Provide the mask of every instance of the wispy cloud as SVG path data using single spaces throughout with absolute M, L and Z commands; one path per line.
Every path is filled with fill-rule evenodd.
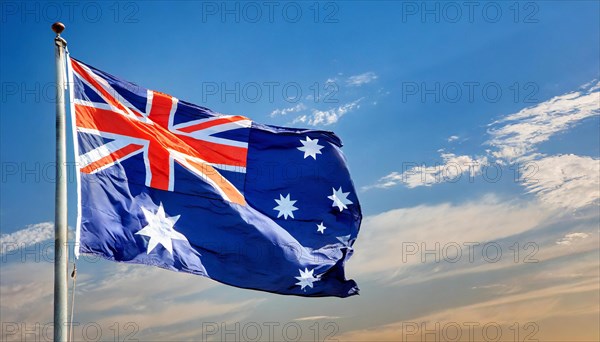
M 347 85 L 352 86 L 359 86 L 370 83 L 378 78 L 378 76 L 373 72 L 365 72 L 365 73 L 357 75 L 350 76 L 346 81 Z
M 571 233 L 567 234 L 562 238 L 556 241 L 557 246 L 558 245 L 570 245 L 577 241 L 588 238 L 589 236 L 588 234 L 580 232 L 576 233 Z
M 458 156 L 451 153 L 441 153 L 443 163 L 433 166 L 414 166 L 409 168 L 402 172 L 393 172 L 379 179 L 377 183 L 371 186 L 364 187 L 363 191 L 374 187 L 383 189 L 393 187 L 402 184 L 409 188 L 413 188 L 421 186 L 430 186 L 445 182 L 458 180 L 461 175 L 466 173 L 472 176 L 480 173 L 482 167 L 488 164 L 487 157 L 473 157 L 466 155 L 462 155 Z
M 565 94 L 507 116 L 490 124 L 489 138 L 486 144 L 493 148 L 485 151 L 485 156 L 456 155 L 447 153 L 441 153 L 442 163 L 434 166 L 418 166 L 405 170 L 392 172 L 381 178 L 373 185 L 363 187 L 364 190 L 374 188 L 386 189 L 402 184 L 409 188 L 432 185 L 452 181 L 456 178 L 458 172 L 476 174 L 481 171 L 481 166 L 492 162 L 502 165 L 520 163 L 527 163 L 527 171 L 522 174 L 523 185 L 529 193 L 533 193 L 543 202 L 553 206 L 575 209 L 595 203 L 600 199 L 599 187 L 600 159 L 570 154 L 563 155 L 547 156 L 537 151 L 538 145 L 548 140 L 554 135 L 569 129 L 582 120 L 600 114 L 600 82 L 594 81 L 581 87 L 578 91 Z M 450 142 L 457 140 L 459 136 L 452 136 L 446 139 Z
M 314 101 L 315 105 L 301 103 L 288 107 L 275 109 L 270 113 L 270 117 L 276 117 L 285 116 L 292 113 L 298 113 L 295 118 L 291 121 L 291 124 L 303 124 L 313 126 L 324 126 L 331 125 L 339 121 L 344 115 L 361 107 L 361 102 L 369 97 L 369 102 L 364 102 L 374 106 L 378 103 L 377 98 L 388 95 L 390 91 L 384 92 L 384 88 L 380 88 L 374 95 L 372 91 L 368 91 L 361 97 L 357 99 L 357 89 L 355 88 L 371 83 L 379 77 L 373 72 L 366 72 L 361 74 L 345 77 L 339 74 L 335 77 L 326 78 L 323 94 L 308 94 L 304 99 L 310 102 Z M 337 104 L 334 106 L 330 105 L 333 103 Z M 323 105 L 316 105 L 318 103 Z
M 350 112 L 356 109 L 360 108 L 360 101 L 364 98 L 360 98 L 360 99 L 347 103 L 343 105 L 326 110 L 321 110 L 313 109 L 312 114 L 308 115 L 303 115 L 296 117 L 293 121 L 294 124 L 299 123 L 307 124 L 313 126 L 323 125 L 324 126 L 330 125 L 336 123 L 341 117 Z
M 554 206 L 574 209 L 597 203 L 600 198 L 600 160 L 589 157 L 586 157 L 571 154 L 546 157 L 527 164 L 531 171 L 523 172 L 523 178 L 524 184 L 530 193 L 534 193 L 544 203 Z
M 13 233 L 0 235 L 0 254 L 10 253 L 12 251 L 18 248 L 22 248 L 33 245 L 37 243 L 43 242 L 52 238 L 54 234 L 54 224 L 51 222 L 41 222 L 43 223 L 33 224 Z
M 289 113 L 295 113 L 307 109 L 307 107 L 302 103 L 300 103 L 296 105 L 291 107 L 278 109 L 273 110 L 270 114 L 271 117 L 287 115 Z
M 534 151 L 539 144 L 548 140 L 551 136 L 568 129 L 577 123 L 586 118 L 600 114 L 599 102 L 600 92 L 600 82 L 587 83 L 581 90 L 554 97 L 549 100 L 507 116 L 490 124 L 490 132 L 491 138 L 487 143 L 496 148 L 491 154 L 497 158 L 512 161 L 529 160 L 537 155 Z

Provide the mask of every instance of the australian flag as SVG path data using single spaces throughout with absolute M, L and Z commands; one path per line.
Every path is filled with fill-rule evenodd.
M 76 238 L 76 253 L 94 254 L 113 261 L 152 265 L 171 270 L 198 274 L 233 286 L 290 295 L 347 297 L 358 293 L 357 283 L 345 278 L 344 265 L 351 256 L 362 218 L 359 202 L 342 153 L 340 140 L 333 132 L 262 125 L 240 115 L 223 115 L 163 93 L 143 88 L 69 57 L 69 78 L 71 86 L 71 108 L 79 184 L 79 213 Z

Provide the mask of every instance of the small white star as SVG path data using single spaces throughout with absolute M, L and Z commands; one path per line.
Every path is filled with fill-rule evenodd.
M 317 231 L 323 234 L 326 228 L 323 223 L 322 221 L 321 223 L 317 225 Z
M 311 138 L 307 136 L 305 141 L 300 140 L 300 142 L 304 145 L 296 148 L 304 153 L 304 159 L 305 159 L 309 156 L 316 160 L 316 155 L 318 154 L 322 154 L 320 150 L 325 146 L 319 145 L 318 144 L 318 139 L 311 139 Z
M 291 200 L 290 198 L 290 194 L 288 193 L 289 194 L 285 197 L 284 198 L 282 194 L 280 194 L 280 199 L 275 199 L 275 201 L 279 205 L 274 208 L 273 209 L 278 211 L 278 215 L 277 218 L 281 217 L 282 215 L 287 221 L 288 216 L 294 218 L 293 211 L 299 210 L 293 204 L 297 202 L 296 200 Z
M 167 217 L 164 210 L 165 209 L 160 202 L 157 212 L 153 213 L 142 207 L 142 211 L 148 222 L 148 225 L 134 234 L 150 237 L 147 248 L 147 255 L 160 243 L 172 256 L 173 254 L 172 239 L 187 241 L 187 238 L 182 234 L 174 230 L 174 226 L 180 216 Z
M 307 268 L 303 271 L 299 268 L 300 276 L 298 277 L 294 277 L 300 281 L 294 285 L 296 285 L 301 286 L 301 290 L 305 290 L 303 289 L 308 286 L 308 287 L 313 288 L 313 284 L 314 282 L 319 280 L 320 279 L 314 277 L 313 273 L 314 269 L 310 270 L 309 272 Z
M 353 204 L 347 197 L 349 193 L 350 192 L 343 192 L 341 187 L 337 190 L 334 189 L 336 188 L 332 188 L 333 192 L 334 193 L 330 196 L 327 197 L 333 201 L 332 207 L 337 206 L 341 212 L 344 209 L 348 209 L 347 204 Z

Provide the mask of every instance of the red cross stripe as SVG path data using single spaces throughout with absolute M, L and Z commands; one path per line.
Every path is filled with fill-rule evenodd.
M 107 81 L 79 62 L 70 59 L 74 75 L 99 94 L 107 104 L 75 100 L 74 104 L 77 130 L 81 132 L 96 134 L 113 140 L 86 153 L 79 158 L 82 173 L 95 173 L 139 153 L 143 153 L 146 167 L 146 186 L 172 192 L 174 184 L 174 174 L 173 163 L 176 162 L 211 185 L 226 200 L 243 205 L 245 201 L 242 193 L 217 171 L 218 168 L 245 172 L 247 153 L 247 143 L 218 137 L 214 133 L 250 126 L 251 122 L 248 118 L 241 116 L 217 116 L 173 125 L 174 114 L 177 108 L 178 100 L 170 95 L 154 91 L 147 91 L 147 108 L 145 114 L 136 110 L 109 85 Z

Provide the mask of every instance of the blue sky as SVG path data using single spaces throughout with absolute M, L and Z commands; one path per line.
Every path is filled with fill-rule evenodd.
M 36 233 L 42 242 L 53 222 L 54 98 L 53 21 L 62 20 L 72 56 L 124 79 L 227 114 L 241 114 L 263 123 L 333 130 L 344 141 L 344 149 L 366 218 L 347 272 L 364 288 L 359 299 L 314 301 L 268 295 L 225 287 L 204 279 L 101 262 L 83 264 L 82 269 L 100 269 L 106 280 L 114 270 L 131 275 L 132 279 L 118 283 L 133 292 L 136 284 L 168 277 L 178 280 L 162 289 L 149 289 L 147 295 L 175 304 L 156 307 L 153 315 L 136 311 L 141 298 L 92 311 L 84 302 L 82 319 L 126 322 L 130 319 L 140 321 L 139 338 L 162 338 L 183 327 L 193 337 L 202 333 L 192 326 L 199 321 L 280 322 L 335 322 L 337 339 L 400 339 L 399 321 L 448 322 L 448 310 L 455 310 L 463 323 L 471 319 L 508 323 L 495 309 L 514 311 L 520 323 L 534 322 L 540 326 L 536 338 L 553 335 L 558 317 L 541 311 L 564 312 L 564 322 L 580 321 L 582 326 L 565 328 L 562 337 L 598 338 L 598 306 L 588 304 L 598 300 L 598 192 L 599 142 L 600 4 L 594 1 L 474 2 L 471 9 L 462 2 L 287 2 L 274 4 L 272 17 L 265 2 L 236 3 L 188 1 L 162 2 L 19 2 L 2 2 L 0 75 L 2 82 L 0 129 L 2 169 L 0 224 L 5 244 Z M 400 261 L 405 243 L 502 242 L 503 248 L 535 242 L 542 261 L 529 266 L 521 262 L 479 263 L 461 259 L 459 263 Z M 16 269 L 20 258 L 14 253 L 3 259 L 2 296 L 20 285 L 37 283 Z M 29 314 L 18 304 L 1 304 L 3 316 L 29 322 L 46 318 Z M 96 289 L 91 274 L 82 287 L 94 298 L 111 295 L 110 284 Z M 198 318 L 181 317 L 194 310 L 186 301 L 215 309 Z M 74 183 L 70 183 L 69 224 L 75 225 Z M 170 327 L 151 329 L 155 321 L 177 315 Z M 32 271 L 51 265 L 27 262 Z M 453 299 L 438 293 L 456 293 Z M 182 314 L 170 313 L 180 305 Z M 516 169 L 523 175 L 515 182 Z M 40 303 L 49 295 L 42 291 Z

